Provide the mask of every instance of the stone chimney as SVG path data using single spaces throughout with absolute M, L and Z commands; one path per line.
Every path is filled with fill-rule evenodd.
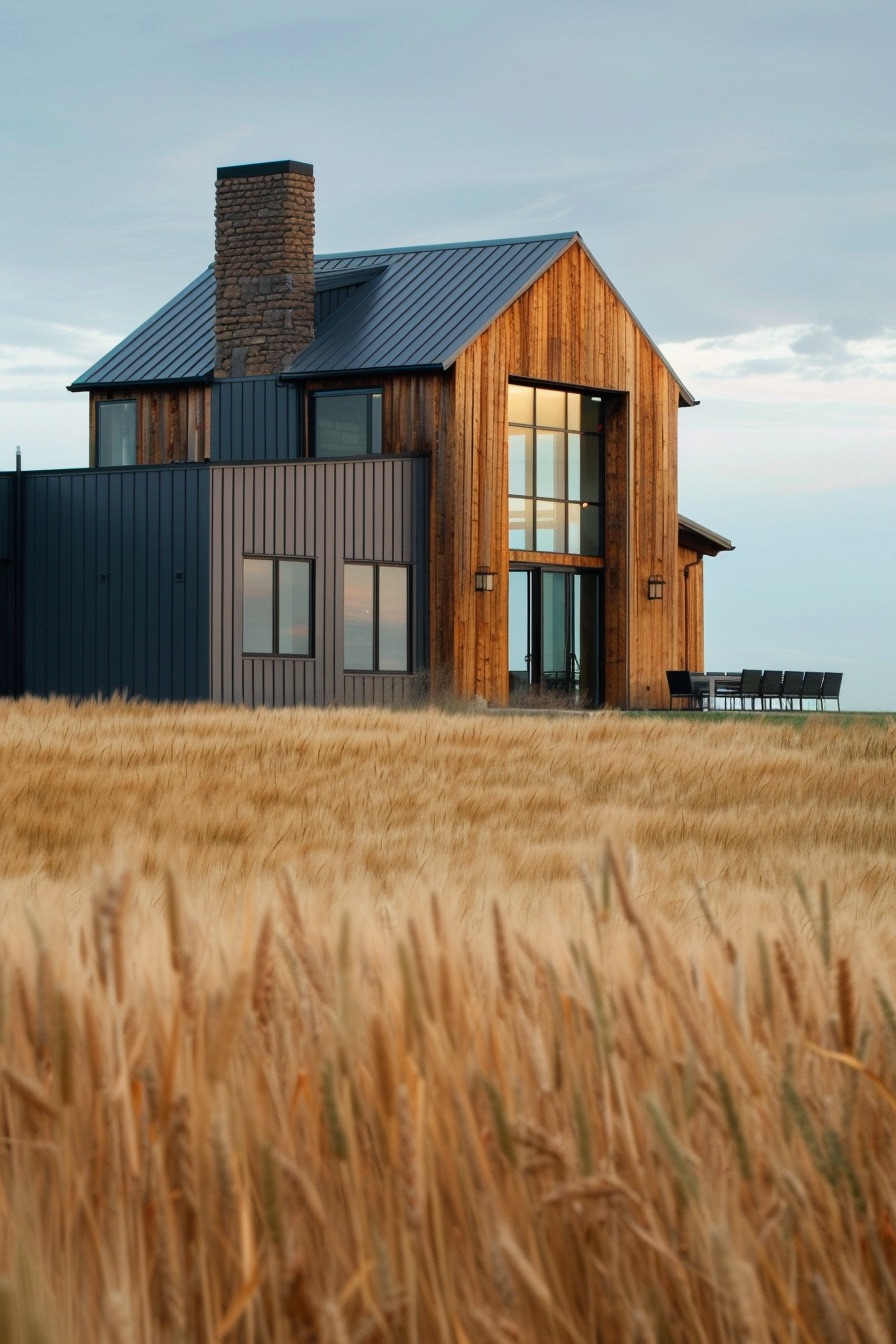
M 216 188 L 216 303 L 215 332 L 217 347 L 215 374 L 220 378 L 280 374 L 314 336 L 314 183 L 312 166 L 292 160 L 218 168 Z

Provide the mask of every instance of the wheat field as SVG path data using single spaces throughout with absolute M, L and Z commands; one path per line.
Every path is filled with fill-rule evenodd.
M 530 717 L 375 711 L 248 712 L 196 707 L 22 701 L 0 707 L 0 1343 L 199 1341 L 436 1344 L 591 1341 L 887 1341 L 896 1336 L 896 722 L 892 718 L 620 715 Z

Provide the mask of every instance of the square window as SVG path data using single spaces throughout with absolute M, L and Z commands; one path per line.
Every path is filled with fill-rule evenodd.
M 310 657 L 313 652 L 313 561 L 279 558 L 243 557 L 243 654 L 254 655 Z
M 536 425 L 540 427 L 563 429 L 566 427 L 566 393 L 557 390 L 538 387 L 536 391 Z
M 509 383 L 508 388 L 508 423 L 513 424 L 518 424 L 530 426 L 534 424 L 534 388 Z
M 312 395 L 312 440 L 314 456 L 320 458 L 342 458 L 378 454 L 382 452 L 382 392 L 378 390 L 317 392 Z

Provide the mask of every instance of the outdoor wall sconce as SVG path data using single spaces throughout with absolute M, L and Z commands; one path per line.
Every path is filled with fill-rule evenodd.
M 475 591 L 480 592 L 493 592 L 495 581 L 496 576 L 494 572 L 481 569 L 475 572 Z
M 648 578 L 647 587 L 647 594 L 648 600 L 662 600 L 664 595 L 665 579 L 658 575 L 652 575 Z

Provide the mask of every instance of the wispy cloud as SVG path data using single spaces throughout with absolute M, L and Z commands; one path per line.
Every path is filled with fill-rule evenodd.
M 0 398 L 19 400 L 41 399 L 62 394 L 66 385 L 107 350 L 116 344 L 120 337 L 98 330 L 53 323 L 38 323 L 28 322 L 21 341 L 0 343 Z
M 861 339 L 840 338 L 831 327 L 806 323 L 764 327 L 733 335 L 666 343 L 663 348 L 673 367 L 699 397 L 744 401 L 852 403 L 896 407 L 896 330 L 888 329 Z

